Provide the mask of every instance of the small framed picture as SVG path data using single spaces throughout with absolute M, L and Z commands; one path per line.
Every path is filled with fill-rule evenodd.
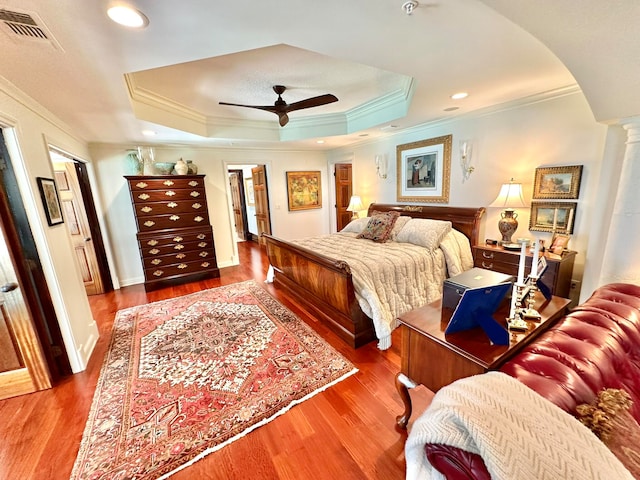
M 568 243 L 570 239 L 570 235 L 560 234 L 556 234 L 553 239 L 550 249 L 551 252 L 557 255 L 561 255 L 568 246 Z
M 552 232 L 563 234 L 571 234 L 573 231 L 577 202 L 532 202 L 529 229 L 533 231 Z
M 579 195 L 579 191 L 583 166 L 581 165 L 573 166 L 549 167 L 542 167 L 536 168 L 534 183 L 533 199 L 577 199 Z
M 58 194 L 54 180 L 49 178 L 37 177 L 37 181 L 47 220 L 49 226 L 52 226 L 60 224 L 64 222 L 62 214 L 62 211 Z

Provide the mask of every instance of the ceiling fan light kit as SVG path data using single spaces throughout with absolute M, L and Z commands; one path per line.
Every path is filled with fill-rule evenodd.
M 276 85 L 272 87 L 278 97 L 273 106 L 269 105 L 265 106 L 247 105 L 223 102 L 219 102 L 220 105 L 237 106 L 258 109 L 274 113 L 278 116 L 280 126 L 283 127 L 289 122 L 288 112 L 316 107 L 332 103 L 338 101 L 337 96 L 330 94 L 326 94 L 310 98 L 289 104 L 284 101 L 281 96 L 287 88 L 282 85 Z

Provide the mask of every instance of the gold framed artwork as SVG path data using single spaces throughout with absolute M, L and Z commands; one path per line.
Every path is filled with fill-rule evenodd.
M 49 227 L 63 223 L 62 210 L 55 183 L 53 179 L 40 177 L 36 177 L 47 220 Z
M 291 172 L 286 172 L 288 199 L 288 207 L 289 211 L 316 209 L 322 207 L 321 185 L 321 171 L 293 171 Z
M 572 166 L 548 167 L 537 167 L 535 173 L 533 199 L 577 199 L 579 195 L 579 191 L 583 166 L 581 165 L 576 165 Z
M 253 186 L 253 179 L 251 178 L 245 178 L 244 180 L 245 188 L 245 192 L 246 202 L 248 206 L 255 206 L 255 194 Z
M 449 199 L 452 135 L 448 135 L 396 146 L 397 166 L 397 201 L 404 202 L 447 203 Z
M 532 202 L 529 229 L 533 231 L 550 232 L 567 235 L 572 233 L 573 231 L 577 203 L 573 202 Z

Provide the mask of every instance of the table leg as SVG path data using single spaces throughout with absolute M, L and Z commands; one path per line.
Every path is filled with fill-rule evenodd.
M 409 388 L 414 388 L 418 385 L 401 372 L 396 375 L 395 382 L 396 388 L 403 402 L 405 408 L 403 414 L 396 417 L 396 422 L 399 427 L 405 430 L 412 412 L 412 407 L 411 398 L 409 392 Z

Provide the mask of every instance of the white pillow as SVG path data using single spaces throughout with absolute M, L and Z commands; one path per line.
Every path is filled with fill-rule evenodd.
M 432 249 L 438 248 L 445 235 L 451 231 L 451 222 L 447 221 L 441 221 L 429 219 L 412 219 L 400 230 L 395 241 L 400 242 L 410 243 Z
M 397 241 L 397 237 L 399 233 L 402 229 L 411 219 L 411 217 L 405 216 L 399 216 L 396 220 L 389 239 L 391 241 Z
M 371 217 L 365 217 L 363 218 L 358 218 L 352 221 L 339 232 L 361 233 L 367 225 Z

